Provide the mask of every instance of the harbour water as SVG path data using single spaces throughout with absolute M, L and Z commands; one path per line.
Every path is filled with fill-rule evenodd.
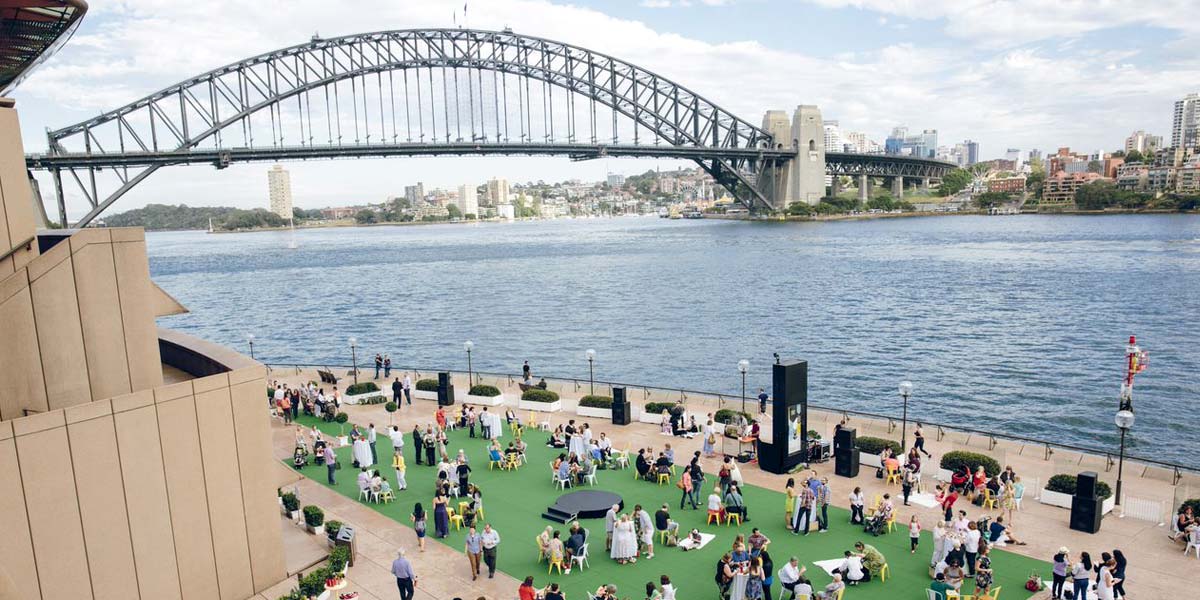
M 1115 448 L 1117 432 L 1113 423 L 1127 337 L 1133 333 L 1150 353 L 1150 367 L 1138 378 L 1130 453 L 1200 467 L 1200 431 L 1194 425 L 1200 394 L 1200 215 L 907 218 L 823 223 L 763 223 L 635 217 L 512 223 L 298 230 L 291 250 L 287 231 L 221 235 L 193 231 L 147 234 L 152 278 L 195 313 L 163 319 L 161 324 L 246 351 L 246 334 L 254 333 L 257 358 L 272 363 L 349 364 L 349 336 L 357 337 L 360 364 L 385 351 L 397 365 L 466 369 L 465 340 L 474 341 L 474 369 L 516 373 L 527 359 L 536 374 L 588 377 L 585 349 L 596 349 L 596 379 L 740 394 L 739 358 L 750 360 L 749 395 L 768 385 L 773 352 L 810 361 L 810 402 L 900 416 L 899 380 L 913 381 L 910 417 L 1096 448 Z

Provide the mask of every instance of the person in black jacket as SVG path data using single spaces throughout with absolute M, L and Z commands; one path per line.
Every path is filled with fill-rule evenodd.
M 419 425 L 414 425 L 414 428 L 412 432 L 413 445 L 415 456 L 415 461 L 417 465 L 422 465 L 422 457 L 423 445 L 422 434 Z

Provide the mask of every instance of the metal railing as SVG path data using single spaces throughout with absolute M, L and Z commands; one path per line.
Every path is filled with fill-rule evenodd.
M 1106 461 L 1106 471 L 1115 466 L 1116 452 L 1108 450 L 1045 440 L 1017 435 L 995 432 L 915 418 L 910 415 L 910 421 L 936 430 L 936 440 L 941 441 L 950 432 L 966 434 L 965 446 L 976 436 L 987 440 L 989 450 L 994 449 L 1001 440 L 1038 446 L 1043 451 L 1043 460 L 1048 460 L 1057 451 L 1065 451 L 1100 457 Z M 625 387 L 628 391 L 641 390 L 642 402 L 648 402 L 656 392 L 668 400 L 677 399 L 685 403 L 691 398 L 698 399 L 711 398 L 717 400 L 717 408 L 726 408 L 728 402 L 743 400 L 741 395 L 691 389 L 666 387 L 584 378 L 538 375 L 534 381 L 546 380 L 548 384 L 558 383 L 562 391 L 571 388 L 575 392 L 585 391 L 591 383 L 599 390 L 606 387 L 611 397 L 611 387 Z M 837 408 L 808 403 L 810 409 L 840 415 L 844 418 L 857 417 L 886 421 L 889 433 L 899 426 L 901 418 L 897 416 L 843 408 Z M 1172 485 L 1178 484 L 1185 472 L 1200 474 L 1200 466 L 1191 466 L 1127 453 L 1126 460 L 1141 463 L 1147 467 L 1158 467 L 1172 472 Z M 519 374 L 471 370 L 472 385 L 480 384 L 485 376 L 515 385 L 523 380 Z M 451 369 L 400 367 L 393 366 L 392 373 L 412 373 L 419 380 L 424 372 L 435 377 L 438 372 L 448 372 L 455 376 L 466 376 L 468 372 Z M 352 365 L 305 365 L 289 363 L 265 363 L 270 369 L 291 368 L 298 374 L 303 369 L 345 369 L 348 377 Z M 368 367 L 358 366 L 358 373 L 373 373 L 374 367 L 371 363 Z M 757 403 L 757 398 L 746 397 L 746 402 Z

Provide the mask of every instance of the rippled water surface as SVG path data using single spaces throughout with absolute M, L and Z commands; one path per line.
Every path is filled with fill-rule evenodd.
M 587 377 L 586 348 L 597 349 L 596 379 L 738 393 L 737 359 L 751 360 L 750 386 L 768 385 L 772 351 L 809 360 L 811 402 L 900 415 L 896 383 L 909 378 L 915 387 L 909 413 L 919 418 L 1103 448 L 1116 444 L 1113 422 L 1127 336 L 1135 333 L 1152 358 L 1149 369 L 1138 379 L 1132 452 L 1197 466 L 1200 348 L 1200 217 L 1193 215 L 1085 217 L 940 217 L 828 223 L 780 224 L 628 218 L 496 224 L 353 228 L 296 231 L 297 250 L 287 249 L 288 232 L 240 234 L 152 233 L 147 236 L 152 276 L 193 312 L 162 324 L 245 350 L 245 334 L 255 333 L 257 357 L 271 362 L 348 364 L 350 335 L 359 338 L 360 356 L 386 350 L 398 365 L 466 367 L 462 341 L 475 341 L 474 368 L 517 373 L 525 358 L 542 374 Z

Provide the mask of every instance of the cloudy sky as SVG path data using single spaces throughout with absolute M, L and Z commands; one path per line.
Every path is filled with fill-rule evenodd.
M 541 0 L 469 1 L 467 25 L 483 29 L 510 27 L 516 32 L 555 39 L 607 53 L 669 77 L 751 121 L 758 122 L 765 109 L 817 103 L 827 118 L 882 140 L 894 125 L 938 129 L 943 145 L 969 138 L 980 142 L 983 157 L 1001 156 L 1006 148 L 1050 150 L 1064 144 L 1084 150 L 1116 149 L 1134 128 L 1168 136 L 1173 100 L 1200 89 L 1200 20 L 1195 19 L 1195 0 L 1058 0 L 580 0 L 570 3 Z M 204 0 L 91 0 L 91 11 L 71 42 L 12 94 L 18 101 L 27 152 L 45 150 L 45 128 L 58 128 L 122 105 L 185 78 L 246 57 L 303 42 L 317 32 L 326 37 L 381 30 L 448 26 L 463 21 L 463 1 Z M 315 207 L 381 200 L 418 180 L 444 188 L 504 175 L 513 181 L 602 178 L 606 171 L 636 173 L 653 167 L 676 168 L 677 162 L 626 159 L 572 163 L 564 159 L 492 158 L 402 159 L 296 163 L 289 165 L 297 206 Z M 115 211 L 155 202 L 246 206 L 266 205 L 266 164 L 251 164 L 217 171 L 205 166 L 161 170 L 120 200 Z

